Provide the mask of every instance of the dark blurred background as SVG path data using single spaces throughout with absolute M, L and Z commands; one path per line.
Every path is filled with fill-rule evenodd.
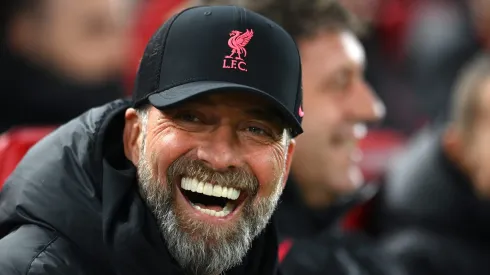
M 4 1 L 1 13 L 2 37 L 1 76 L 6 79 L 1 89 L 2 102 L 9 102 L 3 109 L 0 121 L 0 131 L 6 131 L 12 127 L 40 125 L 57 125 L 79 114 L 89 108 L 131 93 L 136 70 L 146 43 L 153 32 L 170 14 L 189 6 L 191 2 L 184 0 L 92 0 L 80 2 L 72 1 L 48 0 L 40 1 L 20 0 L 16 1 Z M 448 99 L 456 75 L 464 63 L 480 50 L 490 48 L 490 0 L 341 0 L 342 4 L 359 17 L 365 29 L 361 38 L 367 54 L 366 79 L 386 105 L 386 117 L 380 124 L 374 125 L 370 135 L 380 141 L 373 144 L 369 136 L 363 142 L 375 151 L 369 151 L 365 159 L 365 170 L 379 169 L 386 160 L 386 150 L 396 147 L 395 143 L 410 136 L 425 125 L 444 121 L 447 116 Z M 19 75 L 26 75 L 26 67 L 14 68 L 11 58 L 3 53 L 13 49 L 27 60 L 30 67 L 41 68 L 44 74 L 48 71 L 55 71 L 54 75 L 63 80 L 61 84 L 44 88 L 48 82 L 36 72 L 27 83 Z M 49 2 L 40 12 L 33 7 L 41 2 Z M 7 2 L 16 2 L 24 4 L 11 5 Z M 9 49 L 5 51 L 5 44 L 9 44 Z M 33 84 L 38 88 L 29 89 Z
M 115 99 L 131 95 L 138 66 L 147 42 L 159 26 L 171 15 L 193 4 L 190 0 L 2 0 L 0 12 L 0 95 L 2 106 L 0 113 L 0 186 L 25 153 L 32 145 L 59 125 L 94 107 Z M 387 168 L 397 154 L 402 151 L 425 129 L 448 123 L 452 91 L 461 69 L 478 54 L 490 51 L 490 0 L 338 0 L 341 4 L 354 14 L 362 28 L 359 38 L 366 51 L 365 79 L 386 107 L 384 120 L 369 125 L 367 134 L 359 143 L 363 156 L 360 166 L 366 181 L 376 181 L 385 174 Z M 361 212 L 354 212 L 352 217 L 357 223 Z M 353 221 L 346 219 L 346 225 Z

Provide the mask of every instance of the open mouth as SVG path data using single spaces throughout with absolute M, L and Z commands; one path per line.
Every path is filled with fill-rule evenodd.
M 219 185 L 202 182 L 196 179 L 183 177 L 181 181 L 181 192 L 193 208 L 205 214 L 216 217 L 225 217 L 232 213 L 241 202 L 243 202 L 243 196 L 240 196 L 241 190 L 229 187 L 224 187 Z

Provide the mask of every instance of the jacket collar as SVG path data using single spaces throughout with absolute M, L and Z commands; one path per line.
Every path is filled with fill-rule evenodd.
M 354 192 L 350 194 L 337 198 L 332 204 L 324 208 L 312 209 L 306 205 L 301 195 L 301 191 L 292 174 L 288 180 L 277 211 L 275 215 L 277 219 L 281 239 L 289 237 L 302 237 L 314 234 L 318 234 L 328 229 L 333 230 L 337 229 L 337 225 L 348 211 L 353 207 L 369 200 L 376 194 L 379 189 L 377 185 L 371 184 L 366 184 Z M 294 220 L 302 226 L 295 227 L 290 225 L 290 220 Z

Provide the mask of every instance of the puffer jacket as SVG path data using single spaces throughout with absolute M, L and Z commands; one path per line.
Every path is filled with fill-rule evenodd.
M 124 111 L 130 106 L 128 101 L 118 100 L 89 111 L 61 127 L 41 141 L 30 150 L 7 181 L 0 193 L 0 275 L 87 275 L 184 274 L 169 252 L 152 215 L 139 195 L 136 182 L 136 168 L 123 156 L 122 133 L 124 125 Z M 272 223 L 254 241 L 251 249 L 241 264 L 225 274 L 241 274 L 276 274 L 277 244 L 275 229 Z

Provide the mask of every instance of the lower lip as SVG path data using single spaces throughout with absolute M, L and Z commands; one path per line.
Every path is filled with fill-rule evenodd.
M 202 212 L 196 209 L 192 206 L 190 201 L 188 199 L 182 192 L 181 188 L 177 186 L 176 186 L 178 190 L 178 197 L 184 201 L 187 208 L 188 208 L 192 210 L 192 215 L 199 219 L 204 220 L 211 222 L 216 222 L 220 223 L 223 222 L 227 222 L 235 217 L 239 211 L 240 211 L 244 204 L 244 200 L 240 200 L 240 198 L 237 200 L 239 203 L 232 212 L 227 215 L 223 217 L 218 217 L 209 215 Z M 178 182 L 179 182 L 180 185 L 180 179 Z

